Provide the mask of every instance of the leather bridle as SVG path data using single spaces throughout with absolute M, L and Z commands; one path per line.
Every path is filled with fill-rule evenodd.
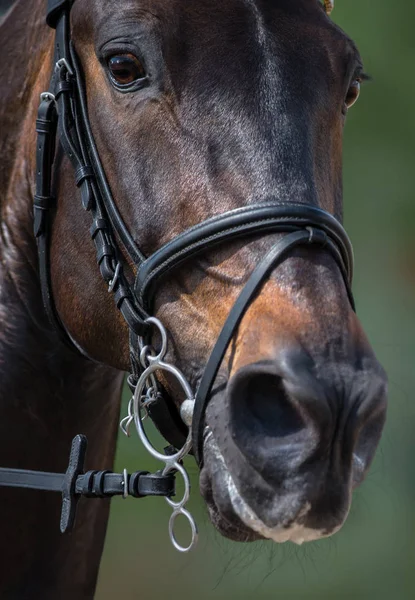
M 187 452 L 191 446 L 199 466 L 203 459 L 203 443 L 204 419 L 212 388 L 223 358 L 242 317 L 273 269 L 284 260 L 292 249 L 306 245 L 317 245 L 328 250 L 340 268 L 353 310 L 354 306 L 350 285 L 352 280 L 353 258 L 352 246 L 342 225 L 329 213 L 319 208 L 301 203 L 263 202 L 235 209 L 208 219 L 185 231 L 147 257 L 140 250 L 124 222 L 111 192 L 90 126 L 85 86 L 82 69 L 70 37 L 70 11 L 74 0 L 49 0 L 46 19 L 49 26 L 55 29 L 54 69 L 48 91 L 42 94 L 36 123 L 37 151 L 36 193 L 34 197 L 34 230 L 38 245 L 40 279 L 44 304 L 49 319 L 62 340 L 68 345 L 85 354 L 67 330 L 59 315 L 53 300 L 49 263 L 51 216 L 58 202 L 52 192 L 52 170 L 57 139 L 74 167 L 76 185 L 80 188 L 82 205 L 92 218 L 90 232 L 95 248 L 100 272 L 129 329 L 131 362 L 130 386 L 134 391 L 138 381 L 149 381 L 150 375 L 142 375 L 147 365 L 140 354 L 151 340 L 155 320 L 151 318 L 154 294 L 161 278 L 200 253 L 231 240 L 273 233 L 283 234 L 254 269 L 233 306 L 212 351 L 194 398 L 186 398 L 193 403 L 184 420 L 191 429 L 191 443 L 187 442 Z M 157 394 L 157 398 L 148 404 L 148 412 L 163 435 L 177 448 L 184 444 L 189 431 L 170 398 Z M 125 258 L 135 267 L 135 278 L 130 277 Z

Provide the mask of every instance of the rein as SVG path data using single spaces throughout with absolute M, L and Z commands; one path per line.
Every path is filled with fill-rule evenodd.
M 70 335 L 59 315 L 52 296 L 49 251 L 52 213 L 56 210 L 57 200 L 52 193 L 52 171 L 57 141 L 71 161 L 75 174 L 75 182 L 81 193 L 82 206 L 92 217 L 90 234 L 95 246 L 100 273 L 129 328 L 131 371 L 128 381 L 132 394 L 127 415 L 119 425 L 127 436 L 133 422 L 146 449 L 164 464 L 163 470 L 151 475 L 146 472 L 114 474 L 107 471 L 82 473 L 87 439 L 79 435 L 74 439 L 68 469 L 65 475 L 0 468 L 0 485 L 62 491 L 61 531 L 69 531 L 74 523 L 76 503 L 81 494 L 90 497 L 163 495 L 173 510 L 169 523 L 170 538 L 178 551 L 189 551 L 197 541 L 196 523 L 185 507 L 190 494 L 189 478 L 182 464 L 183 457 L 192 451 L 199 466 L 203 464 L 203 435 L 205 428 L 205 414 L 214 382 L 224 356 L 243 316 L 274 268 L 284 260 L 291 250 L 299 246 L 312 245 L 323 247 L 333 256 L 341 271 L 352 308 L 354 304 L 350 288 L 353 268 L 353 253 L 350 241 L 341 224 L 328 212 L 310 205 L 299 203 L 280 203 L 276 200 L 242 207 L 208 219 L 183 232 L 148 257 L 141 252 L 124 222 L 112 195 L 90 127 L 83 72 L 70 37 L 70 10 L 74 0 L 49 0 L 46 21 L 55 31 L 54 67 L 48 91 L 41 94 L 37 120 L 36 191 L 34 198 L 34 231 L 38 247 L 40 280 L 45 310 L 52 325 L 65 344 L 86 356 L 85 352 Z M 178 368 L 166 361 L 168 338 L 162 323 L 152 315 L 153 298 L 161 278 L 200 253 L 231 240 L 270 233 L 285 233 L 254 269 L 233 306 L 211 353 L 196 393 Z M 170 397 L 162 392 L 155 373 L 160 370 L 168 372 L 177 380 L 186 397 L 179 412 Z M 145 433 L 142 421 L 148 414 L 170 445 L 162 455 L 152 446 Z M 174 524 L 178 515 L 186 516 L 193 536 L 188 547 L 181 546 L 174 536 Z M 173 501 L 176 473 L 183 475 L 185 490 L 181 501 Z M 157 351 L 150 345 L 153 333 L 161 335 L 161 349 Z M 125 259 L 126 254 L 135 268 L 132 274 Z

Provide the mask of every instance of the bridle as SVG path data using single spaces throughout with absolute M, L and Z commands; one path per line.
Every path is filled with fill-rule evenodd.
M 42 94 L 37 121 L 36 192 L 34 198 L 34 231 L 38 246 L 40 279 L 44 305 L 50 321 L 64 343 L 85 355 L 83 350 L 71 336 L 59 316 L 52 296 L 49 255 L 51 216 L 58 203 L 52 192 L 52 171 L 57 139 L 72 164 L 83 207 L 93 217 L 90 232 L 95 248 L 100 272 L 129 329 L 131 371 L 128 380 L 133 396 L 129 404 L 128 415 L 121 423 L 122 430 L 128 434 L 130 424 L 134 422 L 141 440 L 150 453 L 164 463 L 164 469 L 154 476 L 158 486 L 157 490 L 142 478 L 142 494 L 138 489 L 139 474 L 130 492 L 131 476 L 124 472 L 122 480 L 118 479 L 113 491 L 138 497 L 145 495 L 164 495 L 173 509 L 169 526 L 172 541 L 178 550 L 187 551 L 196 540 L 197 531 L 193 519 L 185 508 L 190 490 L 189 480 L 182 463 L 182 458 L 192 450 L 198 465 L 202 464 L 205 414 L 214 382 L 224 356 L 244 314 L 274 268 L 284 260 L 292 249 L 309 244 L 323 247 L 329 251 L 340 268 L 353 310 L 354 304 L 350 286 L 352 278 L 353 258 L 352 246 L 342 225 L 328 212 L 310 205 L 270 201 L 242 207 L 208 219 L 185 231 L 147 257 L 142 253 L 125 224 L 115 202 L 105 174 L 90 126 L 83 72 L 70 37 L 69 18 L 73 0 L 48 0 L 46 24 L 55 29 L 54 67 L 48 91 Z M 195 393 L 179 369 L 165 360 L 168 340 L 164 326 L 152 314 L 153 298 L 160 280 L 185 262 L 206 250 L 235 239 L 268 234 L 284 233 L 253 270 L 229 314 L 209 358 L 199 385 Z M 98 486 L 96 471 L 85 483 L 80 456 L 86 450 L 73 450 L 71 475 L 66 474 L 66 490 L 61 490 L 69 503 L 82 493 L 93 497 L 105 495 L 105 482 L 111 474 L 103 471 Z M 186 397 L 179 412 L 171 399 L 161 392 L 155 372 L 166 371 L 176 378 Z M 142 423 L 143 414 L 151 417 L 162 434 L 171 444 L 164 455 L 156 451 L 147 438 Z M 36 472 L 14 471 L 14 483 L 10 483 L 10 469 L 0 469 L 0 484 L 35 488 Z M 187 517 L 192 529 L 192 543 L 186 549 L 177 543 L 173 530 L 175 520 L 179 513 Z M 173 474 L 180 471 L 185 481 L 185 492 L 181 502 L 174 502 L 171 497 L 174 493 Z M 157 352 L 151 345 L 152 334 L 160 333 L 161 347 Z M 125 259 L 125 255 L 136 270 L 133 277 Z M 39 489 L 60 489 L 61 481 L 56 480 L 54 488 L 44 486 Z

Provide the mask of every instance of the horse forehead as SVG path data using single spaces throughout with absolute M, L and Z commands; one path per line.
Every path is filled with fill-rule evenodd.
M 324 24 L 330 29 L 330 21 L 325 17 L 318 0 L 191 0 L 122 0 L 115 3 L 111 0 L 93 0 L 89 3 L 76 2 L 74 11 L 85 16 L 89 26 L 98 27 L 109 19 L 123 19 L 129 16 L 138 20 L 153 21 L 164 24 L 164 31 L 176 35 L 179 29 L 180 35 L 189 35 L 203 31 L 211 34 L 221 30 L 221 25 L 244 31 L 248 41 L 255 39 L 261 43 L 265 42 L 270 29 L 279 32 L 281 36 L 291 40 L 298 35 L 307 35 L 307 26 L 313 23 Z M 293 30 L 287 31 L 284 25 L 284 16 L 296 19 L 298 26 L 297 31 Z M 212 41 L 209 35 L 207 40 L 199 39 L 201 45 L 205 41 Z M 186 22 L 186 28 L 181 27 Z
M 87 3 L 75 2 L 72 18 L 75 44 L 83 38 L 86 48 L 95 39 L 95 45 L 128 30 L 128 36 L 134 35 L 134 28 L 146 47 L 145 37 L 149 35 L 162 47 L 166 66 L 174 70 L 178 78 L 188 75 L 186 68 L 200 72 L 209 68 L 227 75 L 236 70 L 244 80 L 256 67 L 262 71 L 269 66 L 274 72 L 274 82 L 285 73 L 292 79 L 299 80 L 312 74 L 330 73 L 334 77 L 344 69 L 342 63 L 356 51 L 353 43 L 324 13 L 318 0 L 216 0 L 123 0 L 115 3 L 111 0 L 93 0 Z M 246 64 L 245 74 L 240 66 Z M 310 62 L 317 67 L 310 69 Z M 278 63 L 279 73 L 274 71 Z

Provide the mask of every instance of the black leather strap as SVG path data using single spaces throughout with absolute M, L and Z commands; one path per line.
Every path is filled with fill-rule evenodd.
M 50 194 L 57 112 L 59 140 L 65 153 L 70 159 L 75 171 L 75 181 L 81 192 L 82 207 L 92 213 L 93 223 L 91 234 L 96 248 L 98 265 L 102 276 L 113 294 L 117 307 L 123 315 L 129 327 L 138 335 L 145 335 L 150 329 L 144 322 L 148 315 L 137 301 L 124 275 L 122 260 L 113 233 L 114 228 L 125 250 L 133 262 L 142 262 L 143 257 L 128 231 L 114 202 L 95 146 L 87 116 L 86 99 L 82 76 L 75 52 L 69 48 L 69 16 L 70 2 L 53 2 L 49 4 L 48 21 L 56 29 L 55 40 L 55 56 L 56 66 L 51 79 L 49 92 L 44 95 L 47 100 L 47 107 L 53 115 L 53 129 L 42 115 L 45 111 L 46 99 L 39 107 L 38 132 L 38 165 L 37 172 L 43 176 L 36 178 L 37 188 L 35 199 L 35 233 L 38 240 L 39 270 L 44 303 L 49 319 L 63 341 L 85 354 L 72 339 L 58 315 L 51 291 L 49 260 L 49 236 L 50 220 L 47 212 L 52 206 Z
M 74 0 L 48 0 L 47 9 L 46 19 L 46 23 L 52 28 L 56 28 L 57 23 L 63 11 L 69 12 Z
M 17 469 L 12 469 L 0 468 L 0 487 L 12 487 L 32 489 L 47 491 L 61 492 L 62 490 L 64 475 L 60 474 Z
M 0 487 L 11 487 L 60 492 L 62 496 L 62 507 L 60 523 L 61 533 L 71 531 L 74 525 L 78 500 L 82 495 L 91 498 L 109 498 L 117 495 L 130 496 L 137 498 L 148 496 L 165 496 L 169 497 L 175 495 L 175 473 L 165 475 L 160 471 L 152 474 L 146 471 L 139 471 L 130 475 L 126 474 L 113 473 L 109 471 L 90 471 L 83 473 L 84 463 L 86 455 L 87 443 L 86 437 L 82 435 L 76 435 L 72 442 L 68 468 L 65 474 L 52 473 L 18 469 L 10 469 L 0 468 Z
M 287 255 L 288 251 L 300 245 L 309 244 L 319 244 L 332 250 L 331 246 L 327 245 L 328 239 L 326 232 L 320 229 L 301 230 L 288 234 L 275 245 L 255 268 L 233 306 L 227 318 L 205 368 L 199 387 L 196 394 L 192 425 L 193 445 L 193 453 L 199 465 L 203 462 L 203 440 L 204 418 L 212 387 L 224 356 L 232 338 L 245 312 L 271 272 Z
M 0 468 L 0 487 L 11 487 L 42 490 L 47 491 L 62 492 L 66 475 L 64 474 L 18 469 L 12 469 Z M 98 498 L 110 497 L 118 495 L 124 495 L 125 491 L 124 484 L 124 475 L 120 473 L 113 473 L 109 471 L 92 471 L 85 474 L 77 474 L 75 483 L 74 494 Z M 160 473 L 153 474 L 143 471 L 127 475 L 127 486 L 128 494 L 134 497 L 157 496 L 174 496 L 174 475 L 165 476 Z
M 91 161 L 102 199 L 112 225 L 125 249 L 134 264 L 138 265 L 146 259 L 137 246 L 123 220 L 115 202 L 102 165 L 92 132 L 89 120 L 87 107 L 85 87 L 81 67 L 77 56 L 72 44 L 70 47 L 72 66 L 73 65 L 76 77 L 76 86 L 79 103 L 79 111 L 78 116 L 82 122 L 82 132 L 85 137 Z
M 36 124 L 37 137 L 36 154 L 36 192 L 33 205 L 34 215 L 34 233 L 38 243 L 39 271 L 43 301 L 48 318 L 64 343 L 71 347 L 71 343 L 57 313 L 51 294 L 49 255 L 50 233 L 50 211 L 55 208 L 56 200 L 52 195 L 51 186 L 51 176 L 55 150 L 55 141 L 57 122 L 57 115 L 55 102 L 52 94 L 44 93 L 39 106 Z
M 164 438 L 173 446 L 178 449 L 182 448 L 186 441 L 188 433 L 187 427 L 182 420 L 176 406 L 164 389 L 160 399 L 148 406 L 148 412 L 157 429 Z
M 209 219 L 189 229 L 176 237 L 153 254 L 140 266 L 135 283 L 135 292 L 140 302 L 148 311 L 151 307 L 151 301 L 159 279 L 172 269 L 198 254 L 225 241 L 256 234 L 265 234 L 271 232 L 290 232 L 314 226 L 325 231 L 338 249 L 336 259 L 342 270 L 345 269 L 345 278 L 350 282 L 353 274 L 353 252 L 348 236 L 339 221 L 322 209 L 308 205 L 273 201 L 239 208 Z

